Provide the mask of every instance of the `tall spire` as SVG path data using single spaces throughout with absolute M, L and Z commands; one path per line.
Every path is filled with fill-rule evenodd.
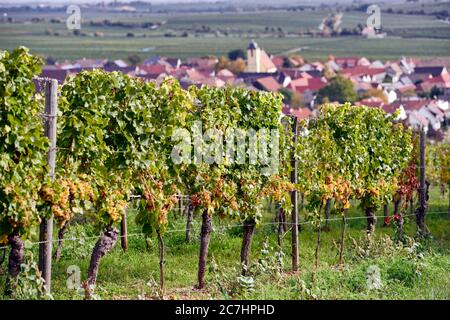
M 252 40 L 249 45 L 247 49 L 250 50 L 256 50 L 258 48 L 258 44 L 253 40 Z

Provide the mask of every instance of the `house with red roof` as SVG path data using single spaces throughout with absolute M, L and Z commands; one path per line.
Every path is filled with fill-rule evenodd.
M 288 88 L 294 91 L 295 91 L 297 87 L 307 87 L 308 85 L 308 80 L 311 78 L 304 77 L 300 77 L 298 78 L 290 81 Z
M 156 64 L 150 64 L 144 65 L 146 64 L 136 66 L 136 72 L 135 70 L 136 75 L 140 76 L 143 75 L 150 75 L 157 76 L 161 74 L 166 73 L 168 74 L 171 70 L 172 69 L 168 69 L 166 65 L 163 65 L 158 63 Z
M 403 106 L 403 107 L 407 113 L 410 113 L 414 111 L 418 111 L 428 103 L 431 101 L 427 99 L 410 98 L 412 99 L 399 99 L 391 104 L 397 107 Z
M 307 91 L 316 93 L 318 91 L 327 85 L 327 80 L 323 77 L 315 77 L 317 78 L 313 78 L 307 79 L 307 85 L 305 86 L 296 86 L 295 89 L 297 92 L 304 93 Z
M 313 114 L 313 113 L 310 109 L 305 107 L 306 108 L 290 109 L 290 114 L 294 115 L 297 119 L 301 120 L 306 119 L 312 116 Z
M 427 132 L 429 128 L 429 123 L 430 123 L 428 119 L 418 113 L 418 111 L 413 111 L 413 112 L 409 114 L 408 121 L 409 124 L 412 128 L 417 129 L 424 128 L 424 131 Z
M 223 69 L 218 72 L 217 71 L 216 77 L 231 85 L 235 82 L 236 78 L 236 77 L 230 70 L 226 69 Z
M 268 91 L 276 92 L 282 88 L 282 87 L 278 81 L 272 76 L 267 76 L 269 77 L 258 78 L 254 84 L 255 87 L 261 90 Z
M 440 130 L 442 123 L 447 119 L 447 114 L 448 102 L 441 101 L 437 100 L 425 99 L 418 99 L 417 98 L 408 100 L 402 99 L 390 104 L 390 108 L 395 109 L 400 108 L 404 109 L 408 117 L 408 124 L 414 128 L 420 128 L 421 126 L 425 127 L 426 131 L 430 127 L 435 130 Z
M 191 67 L 194 67 L 199 70 L 207 72 L 212 72 L 219 60 L 215 57 L 196 57 L 194 58 L 188 58 L 187 61 L 187 65 Z
M 397 103 L 398 104 L 392 103 L 386 103 L 381 99 L 377 97 L 371 97 L 359 101 L 355 103 L 355 105 L 368 106 L 368 107 L 377 108 L 382 108 L 386 113 L 391 115 L 398 111 L 399 113 L 396 119 L 400 121 L 405 121 L 408 117 L 407 113 L 402 105 Z
M 367 66 L 358 66 L 350 68 L 345 68 L 341 70 L 341 75 L 349 79 L 352 79 L 358 82 L 378 83 L 382 83 L 386 76 L 386 70 L 383 68 L 371 68 Z
M 315 98 L 318 91 L 327 85 L 327 80 L 323 77 L 315 77 L 311 78 L 301 78 L 291 81 L 291 84 L 289 86 L 292 90 L 301 93 L 303 97 L 303 101 L 307 104 L 311 104 Z
M 284 67 L 285 63 L 286 57 L 277 55 L 276 56 L 272 56 L 271 59 L 272 62 L 278 70 L 279 70 Z
M 303 77 L 310 78 L 311 78 L 314 76 L 310 73 L 314 73 L 314 70 L 308 71 L 310 72 L 303 71 L 297 68 L 283 68 L 278 71 L 281 73 L 283 73 L 287 75 L 292 79 L 295 79 Z
M 65 80 L 70 73 L 70 70 L 59 69 L 59 68 L 52 66 L 47 66 L 43 67 L 40 75 L 39 76 L 43 78 L 47 78 L 56 79 L 58 82 L 60 84 L 64 83 Z
M 199 83 L 212 87 L 215 87 L 220 88 L 226 85 L 226 82 L 219 78 L 214 76 L 209 76 L 211 77 L 207 77 L 198 82 Z
M 442 75 L 448 74 L 446 67 L 442 66 L 429 66 L 425 67 L 416 67 L 415 66 L 414 71 L 410 76 L 411 80 L 415 83 L 423 82 L 433 78 L 438 77 Z
M 434 57 L 430 59 L 420 59 L 416 61 L 416 65 L 419 67 L 442 66 L 443 66 L 447 68 L 448 71 L 450 68 L 450 57 Z
M 450 92 L 450 75 L 449 73 L 445 73 L 425 80 L 417 86 L 419 92 L 430 92 L 433 87 L 435 87 L 443 90 L 443 93 Z
M 125 74 L 129 74 L 133 73 L 134 75 L 136 67 L 134 66 L 128 66 L 128 65 L 125 61 L 121 60 L 112 60 L 104 64 L 103 69 L 104 70 L 108 72 L 117 71 L 121 72 Z
M 209 73 L 205 72 L 201 72 L 195 68 L 191 68 L 186 70 L 186 78 L 194 82 L 200 82 L 204 79 L 208 78 L 210 75 Z
M 305 107 L 303 108 L 292 108 L 287 105 L 284 105 L 282 109 L 282 113 L 285 115 L 292 115 L 296 117 L 300 120 L 306 119 L 314 116 L 314 112 L 310 109 Z
M 83 59 L 76 60 L 74 61 L 74 65 L 76 68 L 87 69 L 102 68 L 107 61 L 106 59 L 93 59 L 81 58 Z
M 370 65 L 370 61 L 367 58 L 363 57 L 336 57 L 335 59 L 334 57 L 334 62 L 341 68 L 353 68 L 357 66 L 366 66 Z
M 377 97 L 371 97 L 359 101 L 354 104 L 359 105 L 361 105 L 376 108 L 383 108 L 383 107 L 385 104 L 383 100 Z

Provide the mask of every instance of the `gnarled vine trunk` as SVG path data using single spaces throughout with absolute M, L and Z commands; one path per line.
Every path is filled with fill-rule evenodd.
M 186 242 L 190 242 L 191 238 L 190 237 L 190 233 L 192 224 L 193 214 L 192 206 L 190 204 L 187 204 L 187 221 L 186 225 L 185 238 Z
M 377 220 L 374 209 L 369 207 L 368 207 L 366 208 L 365 209 L 365 213 L 367 217 L 367 232 L 369 235 L 374 234 L 377 221 Z
M 0 275 L 4 274 L 3 273 L 3 270 L 2 265 L 5 259 L 6 255 L 6 248 L 1 248 L 3 249 L 0 249 L 1 254 L 0 255 L 1 256 L 0 261 Z
M 396 218 L 397 228 L 398 228 L 397 233 L 398 240 L 402 241 L 403 239 L 404 230 L 403 225 L 403 217 L 401 211 L 400 213 L 400 209 L 401 199 L 400 201 L 399 199 L 394 202 L 394 214 Z
M 302 192 L 300 195 L 300 212 L 303 212 L 305 208 L 305 194 Z M 302 227 L 301 223 L 299 223 L 298 226 L 298 231 L 300 232 Z
M 184 204 L 182 213 L 182 217 L 186 216 L 189 208 L 190 206 L 190 201 L 189 197 L 187 197 Z
M 277 229 L 278 236 L 277 236 L 279 241 L 278 242 L 278 243 L 281 247 L 281 241 L 284 231 L 283 211 L 283 210 L 279 204 L 276 204 L 276 220 L 278 228 Z
M 62 227 L 61 226 L 58 232 L 58 240 L 57 247 L 54 254 L 53 258 L 57 261 L 59 261 L 61 257 L 62 253 L 63 244 L 66 231 L 67 231 L 68 225 L 70 223 L 66 222 Z
M 420 235 L 424 235 L 428 232 L 426 232 L 425 218 L 425 213 L 426 209 L 422 206 L 421 206 L 417 208 L 415 212 L 416 218 L 416 222 L 418 231 Z
M 416 210 L 415 212 L 416 218 L 416 222 L 419 234 L 423 236 L 428 234 L 428 232 L 425 221 L 426 212 L 428 207 L 429 193 L 429 185 L 430 185 L 428 181 L 425 181 L 425 185 L 423 188 L 423 183 L 421 183 L 422 185 L 419 189 L 419 206 Z
M 281 231 L 282 233 L 286 233 L 288 229 L 287 224 L 285 211 L 280 207 L 278 205 L 277 214 L 277 221 L 281 227 Z
M 383 214 L 384 218 L 383 227 L 387 227 L 388 226 L 387 221 L 386 222 L 388 215 L 389 217 L 388 207 L 389 209 L 388 204 L 384 204 L 383 207 Z
M 327 199 L 325 209 L 325 220 L 326 218 L 324 229 L 327 230 L 329 229 L 329 220 L 331 208 L 332 201 L 331 198 L 329 199 Z
M 414 201 L 412 196 L 409 201 L 409 212 L 410 220 L 409 218 L 410 223 L 413 223 L 414 209 Z
M 202 217 L 201 235 L 200 244 L 200 249 L 198 269 L 198 282 L 197 289 L 203 289 L 205 285 L 205 278 L 206 264 L 209 246 L 210 237 L 212 222 L 212 217 L 208 214 L 207 210 L 204 210 Z
M 314 266 L 313 281 L 315 281 L 315 277 L 318 269 L 319 263 L 320 246 L 321 240 L 321 215 L 323 206 L 323 202 L 321 202 L 318 213 L 318 217 L 317 236 L 315 252 L 315 261 Z
M 182 218 L 183 214 L 183 210 L 182 208 L 183 204 L 181 196 L 179 196 L 178 203 L 178 216 L 176 214 L 175 216 L 177 219 L 179 215 L 180 218 Z
M 399 214 L 400 202 L 400 200 L 395 200 L 394 203 L 394 215 L 397 214 Z
M 448 189 L 449 192 L 448 199 L 448 215 L 450 218 L 450 185 L 449 183 L 448 187 L 449 191 Z
M 317 271 L 319 266 L 320 254 L 321 235 L 321 224 L 320 221 L 317 230 L 317 237 L 315 255 L 315 274 Z M 320 216 L 319 214 L 319 218 L 320 220 Z
M 251 248 L 251 244 L 254 233 L 255 225 L 255 221 L 253 220 L 249 220 L 251 221 L 245 221 L 243 227 L 244 231 L 242 244 L 241 251 L 241 258 L 242 272 L 243 276 L 248 275 L 249 261 L 249 257 Z
M 339 263 L 341 266 L 344 262 L 344 247 L 345 243 L 346 227 L 347 222 L 346 219 L 346 215 L 347 209 L 342 209 L 341 213 L 342 215 L 341 235 L 340 241 L 339 256 Z
M 95 285 L 101 258 L 105 256 L 114 246 L 117 241 L 118 237 L 118 232 L 116 229 L 109 227 L 100 237 L 97 242 L 93 250 L 91 258 L 90 265 L 88 271 L 88 281 L 87 279 L 89 285 Z
M 404 224 L 403 217 L 402 213 L 399 213 L 398 220 L 397 219 L 398 233 L 398 239 L 399 241 L 403 241 L 404 237 Z
M 280 220 L 280 211 L 282 210 L 278 203 L 275 205 L 276 215 L 275 219 L 277 223 L 277 242 L 280 249 L 282 246 L 282 240 L 283 230 L 282 223 Z
M 11 295 L 15 289 L 16 285 L 16 281 L 19 274 L 21 270 L 21 265 L 24 261 L 24 244 L 20 237 L 18 230 L 14 230 L 8 237 L 8 242 L 11 248 L 9 256 L 8 270 L 7 283 L 5 293 L 7 295 Z
M 281 210 L 281 217 L 282 221 L 283 231 L 285 234 L 288 230 L 288 225 L 286 216 L 286 212 L 283 210 Z
M 160 299 L 164 298 L 165 291 L 164 278 L 164 267 L 165 261 L 164 259 L 165 255 L 164 240 L 159 230 L 157 233 L 159 244 L 159 266 L 160 270 L 159 283 L 160 289 L 159 287 L 160 293 Z
M 282 234 L 283 236 L 282 228 L 282 224 L 278 221 L 279 219 L 279 212 L 281 209 L 279 206 L 278 202 L 275 206 L 276 210 L 276 223 L 278 220 L 277 229 L 277 235 L 278 253 L 280 258 L 282 255 L 282 238 L 283 240 Z M 278 267 L 281 274 L 282 268 L 282 258 L 278 259 Z

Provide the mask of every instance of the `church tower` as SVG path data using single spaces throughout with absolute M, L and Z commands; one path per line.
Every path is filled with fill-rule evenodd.
M 251 41 L 247 49 L 247 65 L 246 72 L 253 73 L 257 73 L 261 72 L 261 50 L 258 46 L 258 45 L 255 41 Z

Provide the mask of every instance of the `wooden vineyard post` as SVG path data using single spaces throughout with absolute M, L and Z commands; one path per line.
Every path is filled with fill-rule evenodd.
M 49 140 L 50 144 L 47 159 L 47 163 L 49 167 L 49 176 L 53 182 L 55 178 L 56 152 L 56 140 L 57 118 L 57 93 L 58 85 L 57 80 L 51 79 L 46 82 L 45 93 L 45 133 Z M 52 252 L 53 218 L 53 216 L 47 219 L 43 219 L 40 225 L 39 242 L 39 268 L 45 281 L 45 289 L 48 294 L 51 290 Z
M 298 269 L 298 261 L 299 257 L 298 246 L 299 244 L 298 237 L 298 192 L 295 188 L 291 193 L 292 211 L 291 217 L 292 227 L 292 271 L 297 273 Z M 294 117 L 293 121 L 293 145 L 294 147 L 291 160 L 292 171 L 291 172 L 291 183 L 297 184 L 297 174 L 298 160 L 295 154 L 295 147 L 297 143 L 297 133 L 298 121 L 297 117 Z
M 125 208 L 122 215 L 121 226 L 121 236 L 120 234 L 121 242 L 121 246 L 124 252 L 126 252 L 128 248 L 128 243 L 127 224 L 127 212 L 126 208 Z
M 424 235 L 426 234 L 425 216 L 427 207 L 426 190 L 425 167 L 425 132 L 422 126 L 420 133 L 420 176 L 419 199 L 419 207 L 416 213 L 416 221 L 419 233 L 419 234 Z

